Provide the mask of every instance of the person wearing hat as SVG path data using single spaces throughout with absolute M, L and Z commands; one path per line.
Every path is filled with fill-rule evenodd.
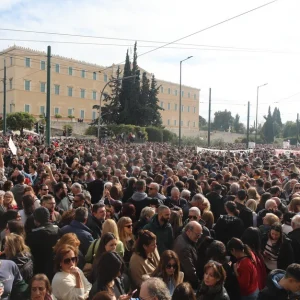
M 57 225 L 53 225 L 50 221 L 50 214 L 48 209 L 42 206 L 34 210 L 33 215 L 34 221 L 36 228 L 29 233 L 27 237 L 27 244 L 31 250 L 31 252 L 34 258 L 34 273 L 44 273 L 51 280 L 53 276 L 53 262 L 52 255 L 53 251 L 52 249 L 55 244 L 59 238 L 60 234 L 60 230 Z

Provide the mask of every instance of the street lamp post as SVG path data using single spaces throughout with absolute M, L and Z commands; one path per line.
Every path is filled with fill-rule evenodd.
M 180 61 L 180 88 L 179 105 L 179 148 L 181 145 L 181 119 L 182 103 L 182 62 L 183 62 L 193 57 L 194 56 L 190 56 L 185 59 Z
M 256 122 L 255 126 L 256 124 L 255 133 L 255 145 L 257 142 L 257 138 L 258 122 L 258 110 L 259 94 L 259 88 L 267 85 L 269 83 L 266 83 L 257 87 L 257 96 L 256 111 Z
M 100 140 L 100 136 L 101 120 L 101 113 L 102 103 L 102 99 L 104 91 L 107 86 L 108 85 L 113 82 L 137 77 L 137 75 L 132 75 L 134 76 L 128 76 L 121 78 L 116 78 L 109 81 L 105 84 L 100 94 L 99 112 L 98 123 L 98 131 L 97 135 L 99 140 Z

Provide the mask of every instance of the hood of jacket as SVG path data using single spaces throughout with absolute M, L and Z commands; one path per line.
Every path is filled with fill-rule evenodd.
M 273 293 L 282 292 L 287 292 L 279 285 L 279 281 L 284 277 L 286 272 L 283 270 L 277 269 L 272 271 L 268 274 L 266 285 L 271 292 Z
M 134 192 L 134 193 L 131 198 L 136 201 L 140 201 L 146 198 L 147 196 L 148 195 L 144 192 Z

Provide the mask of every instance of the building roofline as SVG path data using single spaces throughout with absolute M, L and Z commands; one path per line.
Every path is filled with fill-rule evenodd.
M 71 58 L 63 56 L 52 54 L 51 56 L 54 58 L 62 59 L 70 61 L 74 63 L 78 63 L 84 65 L 92 67 L 102 68 L 106 69 L 111 67 L 124 66 L 124 64 L 117 65 L 113 64 L 109 67 L 105 67 L 97 64 L 93 64 L 85 61 L 78 60 Z M 7 48 L 1 51 L 0 50 L 0 55 L 2 55 L 11 51 L 15 50 L 28 51 L 36 54 L 47 55 L 47 53 L 43 51 L 35 50 L 30 48 L 14 45 L 12 46 Z M 178 83 L 172 82 L 157 78 L 156 79 L 157 81 L 162 82 L 167 84 L 178 85 L 180 84 Z M 190 86 L 184 85 L 181 86 L 184 88 L 188 88 L 197 90 L 200 93 L 201 89 Z M 147 74 L 151 75 L 152 73 L 147 72 L 144 68 L 140 68 L 141 71 L 145 71 Z

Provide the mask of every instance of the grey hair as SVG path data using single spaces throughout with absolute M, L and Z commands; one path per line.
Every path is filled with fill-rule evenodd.
M 75 211 L 75 217 L 74 219 L 79 222 L 81 223 L 85 222 L 85 221 L 88 217 L 88 209 L 85 207 L 78 207 Z
M 155 277 L 151 277 L 141 284 L 146 286 L 149 296 L 152 298 L 156 297 L 157 299 L 158 300 L 171 300 L 171 296 L 169 290 L 166 285 L 160 278 Z
M 291 220 L 291 224 L 294 230 L 295 229 L 300 228 L 300 215 L 295 215 Z
M 235 182 L 233 182 L 230 186 L 230 192 L 234 195 L 236 195 L 238 191 L 240 188 L 239 184 Z
M 189 190 L 185 189 L 183 191 L 182 189 L 181 196 L 181 197 L 186 198 L 184 197 L 188 197 L 186 196 L 190 197 L 191 193 Z
M 82 188 L 81 184 L 77 183 L 73 183 L 71 187 L 71 189 L 76 188 L 82 190 Z
M 152 207 L 144 207 L 141 212 L 140 216 L 140 220 L 141 219 L 148 217 L 152 217 L 155 213 L 155 209 Z
M 171 190 L 171 194 L 174 192 L 180 193 L 180 191 L 177 187 L 173 187 Z
M 201 216 L 201 212 L 199 208 L 197 207 L 191 207 L 189 210 L 189 212 L 193 212 L 192 211 L 196 213 L 197 216 Z
M 151 182 L 151 186 L 155 187 L 156 190 L 159 191 L 159 184 L 154 182 Z
M 269 210 L 268 209 L 274 204 L 277 205 L 276 201 L 273 199 L 268 199 L 265 204 L 265 209 Z
M 203 203 L 206 198 L 205 197 L 205 196 L 199 193 L 198 193 L 196 194 L 195 194 L 192 198 L 191 202 L 195 201 L 196 202 Z

